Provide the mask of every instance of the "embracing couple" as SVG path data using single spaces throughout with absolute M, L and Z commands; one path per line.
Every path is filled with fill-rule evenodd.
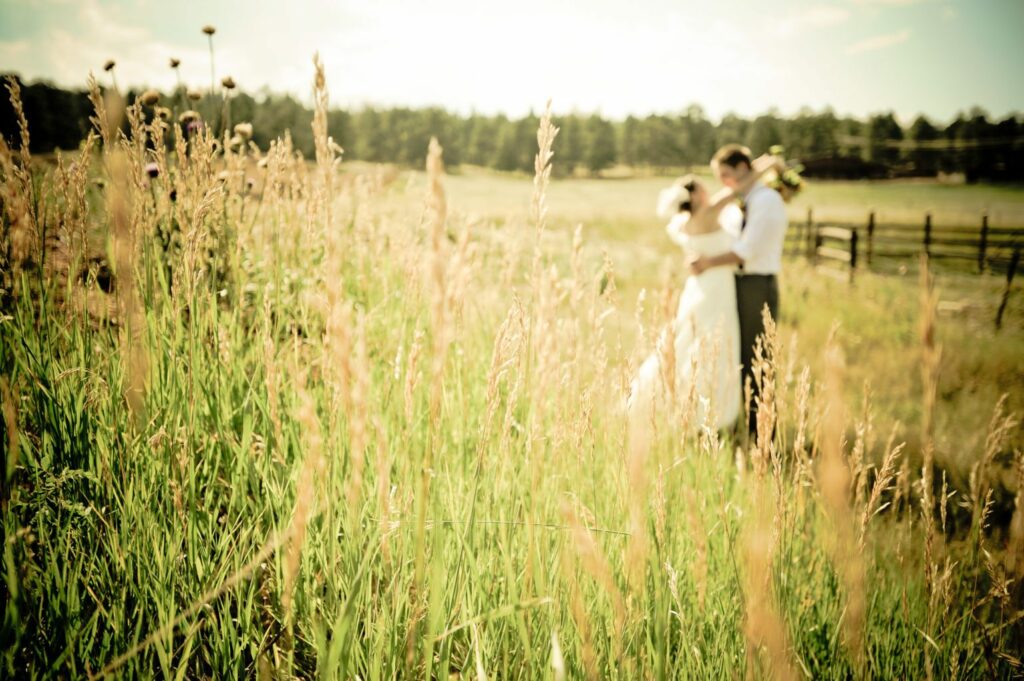
M 742 413 L 744 386 L 749 383 L 753 392 L 746 425 L 751 433 L 756 427 L 757 384 L 753 377 L 754 348 L 764 329 L 762 310 L 766 305 L 773 319 L 779 314 L 778 276 L 788 220 L 782 195 L 761 181 L 772 170 L 781 178 L 786 170 L 782 159 L 768 154 L 753 160 L 748 149 L 732 143 L 718 150 L 710 164 L 723 189 L 712 195 L 696 176 L 682 177 L 659 195 L 658 215 L 671 218 L 666 229 L 671 239 L 688 253 L 690 274 L 684 287 L 670 334 L 661 338 L 662 347 L 645 360 L 631 386 L 628 406 L 631 422 L 650 419 L 655 406 L 664 396 L 669 373 L 674 373 L 677 395 L 686 395 L 692 388 L 698 397 L 698 420 L 724 429 L 736 422 Z M 673 343 L 674 371 L 665 372 L 666 343 Z

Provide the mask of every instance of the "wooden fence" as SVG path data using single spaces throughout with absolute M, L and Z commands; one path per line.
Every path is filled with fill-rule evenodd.
M 1024 227 L 990 227 L 987 215 L 982 215 L 977 227 L 949 226 L 935 227 L 930 213 L 926 214 L 920 227 L 910 225 L 879 223 L 874 212 L 870 212 L 864 224 L 844 224 L 832 222 L 818 222 L 814 220 L 813 209 L 809 209 L 805 221 L 791 223 L 786 235 L 785 254 L 793 256 L 803 256 L 816 265 L 826 263 L 839 266 L 829 270 L 847 277 L 852 286 L 859 270 L 883 270 L 894 263 L 902 265 L 925 254 L 931 262 L 948 263 L 958 270 L 981 274 L 989 271 L 1004 273 L 1006 279 L 995 321 L 996 328 L 1000 328 L 1024 243 Z
M 927 254 L 931 262 L 943 262 L 960 271 L 983 273 L 989 271 L 1008 273 L 1024 244 L 1024 227 L 990 227 L 987 215 L 981 215 L 977 226 L 935 226 L 929 212 L 919 226 L 878 222 L 873 211 L 862 224 L 814 221 L 813 211 L 809 209 L 806 220 L 791 223 L 786 240 L 786 254 L 804 256 L 816 263 L 831 263 L 847 269 L 851 282 L 858 269 L 882 270 L 916 259 L 922 253 Z

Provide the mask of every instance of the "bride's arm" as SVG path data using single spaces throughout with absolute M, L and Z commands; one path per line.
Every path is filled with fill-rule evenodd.
M 684 233 L 689 231 L 689 224 L 692 220 L 688 213 L 684 219 L 680 214 L 673 217 L 666 226 L 666 232 L 671 240 L 677 245 L 685 248 L 686 244 Z
M 716 224 L 719 216 L 724 207 L 737 197 L 746 194 L 754 185 L 760 179 L 768 172 L 773 169 L 780 173 L 785 166 L 779 157 L 765 154 L 752 161 L 751 170 L 737 185 L 735 189 L 726 187 L 713 194 L 706 209 L 701 212 L 706 212 L 711 220 Z

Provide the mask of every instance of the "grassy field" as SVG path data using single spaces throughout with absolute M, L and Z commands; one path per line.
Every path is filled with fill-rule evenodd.
M 185 139 L 127 109 L 130 136 L 115 141 L 100 114 L 100 138 L 81 163 L 43 171 L 18 151 L 0 150 L 7 271 L 0 338 L 5 465 L 2 669 L 11 678 L 668 678 L 1011 678 L 1022 673 L 1024 545 L 1020 443 L 1022 304 L 1016 295 L 1001 334 L 990 327 L 998 280 L 992 277 L 938 280 L 939 299 L 967 297 L 966 318 L 942 317 L 912 277 L 863 276 L 854 289 L 795 260 L 787 266 L 780 326 L 768 339 L 761 438 L 749 444 L 695 422 L 696 394 L 666 399 L 650 429 L 628 425 L 622 409 L 627 381 L 673 313 L 684 267 L 649 214 L 659 181 L 547 181 L 542 162 L 536 184 L 517 178 L 444 176 L 439 148 L 430 149 L 426 175 L 366 167 L 339 176 L 326 134 L 326 94 L 320 74 L 314 123 L 319 162 L 308 166 L 283 143 L 266 150 L 215 144 L 204 131 Z

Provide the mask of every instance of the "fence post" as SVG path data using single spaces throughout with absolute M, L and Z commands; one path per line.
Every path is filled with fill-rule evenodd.
M 932 238 L 931 239 L 932 225 L 932 218 L 931 213 L 926 213 L 925 218 L 923 243 L 924 253 L 930 257 L 930 250 Z
M 808 259 L 814 259 L 815 247 L 815 242 L 816 236 L 813 227 L 813 208 L 809 207 L 807 211 L 806 228 L 806 245 L 807 251 L 806 255 Z
M 979 273 L 983 273 L 986 268 L 986 255 L 988 235 L 988 215 L 983 212 L 982 217 L 980 236 L 978 259 L 978 265 Z
M 995 323 L 997 331 L 1001 327 L 1003 316 L 1007 305 L 1013 279 L 1019 264 L 1021 247 L 1017 245 L 1012 256 L 1007 273 L 1007 278 L 1001 301 L 998 309 Z
M 866 262 L 867 268 L 870 269 L 872 265 L 873 255 L 873 239 L 875 228 L 875 212 L 872 210 L 869 214 L 867 226 Z
M 818 260 L 818 251 L 823 242 L 823 238 L 820 233 L 820 225 L 814 225 L 814 233 L 812 253 L 812 263 L 817 266 Z
M 853 285 L 855 273 L 857 266 L 858 236 L 858 231 L 855 227 L 851 232 L 850 243 L 850 269 L 849 276 L 851 285 Z

